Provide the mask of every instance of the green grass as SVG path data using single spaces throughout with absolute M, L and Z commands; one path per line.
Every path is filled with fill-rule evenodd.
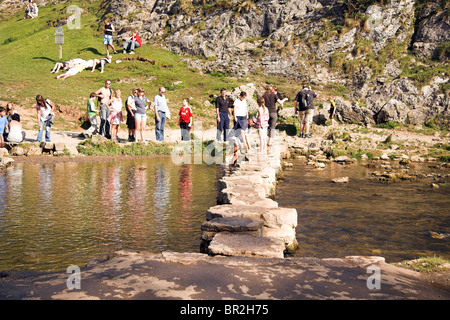
M 116 143 L 111 141 L 107 141 L 102 143 L 95 143 L 90 139 L 82 142 L 78 145 L 77 150 L 82 154 L 89 156 L 119 156 L 126 155 L 143 156 L 166 155 L 171 155 L 171 145 L 167 144 L 149 143 L 148 144 L 138 143 L 129 144 L 121 146 Z
M 433 256 L 435 257 L 425 257 L 413 260 L 401 261 L 400 265 L 409 267 L 414 269 L 414 270 L 422 273 L 446 271 L 450 269 L 443 266 L 450 264 L 450 260 L 439 257 Z
M 192 97 L 194 117 L 201 111 L 203 119 L 195 118 L 204 121 L 204 128 L 215 124 L 214 107 L 204 107 L 203 102 L 210 99 L 209 94 L 219 94 L 220 88 L 224 87 L 229 90 L 240 85 L 237 79 L 232 79 L 222 76 L 202 74 L 192 69 L 176 55 L 155 45 L 145 44 L 136 51 L 136 56 L 141 56 L 157 62 L 153 65 L 139 61 L 125 61 L 124 58 L 132 56 L 121 54 L 113 55 L 113 63 L 106 66 L 103 75 L 97 70 L 93 73 L 87 70 L 63 81 L 55 79 L 55 75 L 50 72 L 59 57 L 58 47 L 55 43 L 55 19 L 69 16 L 66 12 L 68 6 L 75 4 L 82 8 L 81 28 L 72 30 L 64 25 L 65 43 L 63 47 L 63 62 L 73 58 L 93 59 L 102 57 L 106 54 L 99 25 L 103 14 L 99 12 L 100 0 L 88 1 L 75 1 L 40 7 L 38 19 L 24 19 L 22 11 L 3 20 L 0 24 L 0 67 L 1 71 L 0 82 L 0 99 L 15 102 L 24 107 L 33 107 L 35 95 L 40 94 L 58 104 L 71 106 L 77 109 L 84 109 L 90 93 L 97 90 L 104 85 L 105 80 L 110 79 L 113 83 L 112 88 L 121 90 L 124 101 L 134 87 L 143 86 L 150 100 L 158 93 L 158 87 L 163 86 L 167 88 L 167 98 L 172 112 L 176 114 L 184 97 Z M 119 53 L 122 42 L 114 44 Z M 175 81 L 182 81 L 181 85 L 171 86 Z M 174 116 L 169 122 L 176 122 L 178 117 Z M 122 59 L 121 63 L 114 62 Z

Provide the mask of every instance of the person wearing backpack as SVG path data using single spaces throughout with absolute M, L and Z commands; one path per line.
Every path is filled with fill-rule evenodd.
M 313 120 L 314 112 L 314 100 L 318 95 L 317 93 L 309 89 L 305 83 L 302 90 L 298 92 L 294 102 L 295 114 L 299 113 L 300 116 L 301 130 L 299 137 L 310 138 L 312 137 L 309 132 L 310 126 Z
M 42 142 L 44 126 L 45 128 L 45 136 L 46 142 L 50 142 L 50 130 L 53 123 L 54 115 L 53 111 L 56 108 L 53 102 L 48 99 L 44 99 L 41 95 L 36 95 L 36 106 L 37 118 L 39 125 L 39 129 L 37 139 L 38 142 Z

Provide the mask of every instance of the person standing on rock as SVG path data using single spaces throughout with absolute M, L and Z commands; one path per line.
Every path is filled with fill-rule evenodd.
M 51 142 L 50 135 L 50 130 L 53 123 L 53 112 L 56 107 L 54 103 L 48 99 L 44 99 L 42 95 L 36 95 L 36 106 L 37 118 L 39 125 L 39 129 L 37 138 L 37 142 L 42 142 L 43 136 L 44 126 L 45 128 L 45 136 L 46 142 Z
M 265 104 L 269 111 L 269 118 L 268 139 L 267 143 L 270 147 L 271 143 L 271 138 L 273 138 L 275 133 L 275 130 L 278 118 L 277 108 L 276 104 L 278 103 L 282 105 L 281 101 L 275 93 L 274 87 L 269 85 L 266 89 L 266 91 L 262 97 L 264 98 Z
M 179 122 L 181 133 L 181 141 L 190 141 L 190 132 L 192 125 L 192 121 L 193 117 L 192 110 L 189 104 L 189 98 L 184 98 L 183 101 L 183 105 L 180 109 L 179 114 Z
M 233 128 L 234 137 L 244 143 L 246 142 L 246 131 L 248 127 L 248 104 L 246 100 L 247 94 L 246 92 L 242 91 L 240 94 L 239 98 L 236 99 L 233 104 L 234 108 L 234 118 L 235 124 Z
M 140 134 L 141 142 L 145 142 L 144 137 L 145 128 L 146 124 L 147 118 L 146 112 L 150 103 L 145 95 L 145 91 L 141 86 L 137 91 L 137 95 L 134 99 L 135 105 L 136 110 L 134 112 L 135 122 L 136 140 L 137 143 L 138 139 L 138 131 Z
M 260 149 L 259 153 L 262 154 L 266 154 L 267 152 L 267 129 L 269 125 L 269 112 L 267 108 L 264 103 L 265 103 L 264 98 L 261 97 L 257 99 L 258 108 L 257 121 L 256 126 L 258 130 L 259 137 L 260 143 Z
M 299 137 L 310 138 L 312 137 L 309 132 L 310 126 L 313 120 L 314 112 L 314 100 L 318 95 L 317 93 L 309 89 L 305 83 L 302 90 L 298 92 L 294 102 L 295 114 L 299 113 L 300 115 L 301 131 Z
M 134 113 L 136 112 L 135 97 L 137 97 L 138 93 L 138 89 L 137 88 L 133 88 L 132 90 L 132 94 L 128 97 L 125 103 L 125 108 L 127 112 L 127 117 L 126 122 L 128 129 L 128 141 L 131 142 L 135 142 L 136 140 L 136 126 L 135 115 Z
M 230 98 L 226 96 L 226 89 L 222 88 L 220 92 L 220 97 L 216 98 L 215 105 L 216 109 L 217 131 L 217 135 L 216 137 L 217 141 L 222 141 L 222 131 L 223 133 L 223 141 L 227 141 L 227 137 L 229 129 L 230 121 L 232 114 L 232 107 Z
M 110 139 L 110 125 L 108 121 L 109 116 L 111 111 L 109 104 L 107 102 L 111 100 L 112 98 L 111 80 L 105 81 L 105 86 L 101 88 L 95 92 L 96 96 L 99 98 L 100 104 L 100 108 L 101 120 L 100 125 L 99 134 L 104 136 L 108 139 Z
M 164 87 L 159 87 L 159 94 L 155 96 L 154 100 L 155 122 L 155 128 L 156 140 L 161 142 L 164 141 L 164 131 L 167 117 L 170 119 L 170 111 L 167 105 L 167 101 L 165 96 L 166 90 Z
M 96 109 L 95 104 L 95 99 L 96 95 L 95 93 L 91 93 L 89 100 L 87 102 L 87 116 L 90 123 L 90 128 L 85 131 L 84 134 L 87 138 L 92 136 L 93 135 L 98 132 L 97 112 L 98 114 L 99 112 L 100 111 Z
M 114 97 L 109 101 L 107 102 L 111 104 L 111 112 L 109 116 L 108 120 L 111 125 L 111 140 L 118 142 L 118 136 L 120 123 L 123 122 L 122 105 L 121 92 L 118 88 L 117 90 L 116 88 Z

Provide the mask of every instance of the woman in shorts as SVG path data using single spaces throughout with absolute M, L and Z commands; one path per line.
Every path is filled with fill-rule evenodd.
M 137 97 L 134 98 L 135 102 L 136 111 L 134 112 L 135 122 L 136 137 L 136 141 L 138 141 L 138 132 L 140 133 L 141 141 L 144 142 L 144 134 L 146 123 L 147 118 L 146 113 L 146 111 L 150 103 L 146 96 L 145 98 L 145 93 L 144 89 L 142 87 L 138 88 L 138 93 Z
M 105 46 L 107 56 L 109 56 L 109 47 L 111 47 L 112 48 L 114 53 L 117 54 L 116 50 L 113 44 L 113 32 L 115 31 L 114 27 L 111 23 L 109 19 L 106 19 L 105 21 L 104 36 L 103 43 Z

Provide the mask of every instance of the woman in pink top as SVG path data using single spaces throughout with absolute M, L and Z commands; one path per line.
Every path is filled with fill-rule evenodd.
M 258 108 L 257 123 L 256 128 L 257 126 L 260 142 L 260 149 L 259 153 L 264 154 L 268 153 L 267 152 L 267 129 L 269 126 L 269 111 L 267 107 L 265 106 L 265 102 L 264 98 L 261 97 L 257 99 Z

